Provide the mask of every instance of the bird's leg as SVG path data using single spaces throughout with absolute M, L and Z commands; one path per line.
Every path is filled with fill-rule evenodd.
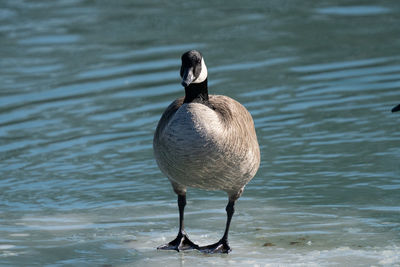
M 157 249 L 166 250 L 175 250 L 179 252 L 179 251 L 192 249 L 199 249 L 199 246 L 195 244 L 190 240 L 188 236 L 184 230 L 184 208 L 186 204 L 186 195 L 178 195 L 179 218 L 179 229 L 177 237 L 172 241 L 164 245 L 158 247 Z
M 199 249 L 201 252 L 208 253 L 228 253 L 232 250 L 231 249 L 228 242 L 228 237 L 229 229 L 232 217 L 234 213 L 234 207 L 235 201 L 230 200 L 227 206 L 226 205 L 227 219 L 226 226 L 224 234 L 222 238 L 216 243 L 211 245 L 205 246 L 200 247 Z

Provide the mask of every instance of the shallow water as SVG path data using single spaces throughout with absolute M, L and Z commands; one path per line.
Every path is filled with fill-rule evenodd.
M 160 266 L 205 266 L 213 264 L 235 266 L 395 266 L 400 264 L 400 114 L 390 113 L 391 108 L 400 102 L 400 27 L 400 4 L 396 1 L 365 1 L 361 4 L 345 1 L 308 1 L 300 5 L 294 1 L 265 1 L 219 3 L 204 1 L 193 3 L 182 1 L 148 1 L 144 4 L 138 1 L 40 1 L 8 0 L 0 5 L 0 77 L 2 82 L 0 86 L 0 266 Z M 180 54 L 193 47 L 202 51 L 209 69 L 210 93 L 229 95 L 244 104 L 253 115 L 262 153 L 261 168 L 238 202 L 230 233 L 232 253 L 228 255 L 204 255 L 197 252 L 174 253 L 154 250 L 157 246 L 173 239 L 178 227 L 176 198 L 167 180 L 157 167 L 152 152 L 152 137 L 159 117 L 169 103 L 184 93 L 179 83 Z M 217 241 L 223 232 L 227 199 L 224 193 L 190 189 L 185 224 L 190 237 L 201 245 Z

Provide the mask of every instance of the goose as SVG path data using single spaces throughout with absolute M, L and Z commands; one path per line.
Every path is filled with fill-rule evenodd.
M 400 104 L 396 106 L 392 109 L 392 112 L 396 112 L 400 110 Z
M 227 96 L 208 94 L 208 74 L 204 59 L 201 53 L 194 49 L 183 54 L 181 58 L 182 64 L 180 69 L 181 83 L 185 91 L 185 96 L 177 99 L 168 106 L 160 118 L 154 135 L 153 144 L 154 155 L 157 163 L 163 174 L 167 176 L 178 198 L 179 220 L 179 228 L 177 237 L 172 241 L 157 248 L 163 250 L 174 250 L 179 251 L 191 249 L 195 249 L 205 253 L 229 253 L 231 249 L 228 242 L 228 233 L 234 210 L 235 201 L 240 197 L 246 184 L 255 176 L 260 164 L 260 151 L 253 120 L 246 108 L 238 102 Z M 184 229 L 184 210 L 186 203 L 187 186 L 207 190 L 221 190 L 226 192 L 229 200 L 226 207 L 227 219 L 223 237 L 217 242 L 211 245 L 199 246 L 190 240 Z

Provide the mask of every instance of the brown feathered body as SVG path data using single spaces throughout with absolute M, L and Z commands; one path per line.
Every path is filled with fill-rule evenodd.
M 207 104 L 197 102 L 185 103 L 183 97 L 176 100 L 170 104 L 161 117 L 156 130 L 153 143 L 155 157 L 160 169 L 170 180 L 175 191 L 179 194 L 186 193 L 186 186 L 210 190 L 222 190 L 227 192 L 231 200 L 235 200 L 240 197 L 244 187 L 255 175 L 259 167 L 260 161 L 260 152 L 252 117 L 243 105 L 229 97 L 220 95 L 210 95 Z

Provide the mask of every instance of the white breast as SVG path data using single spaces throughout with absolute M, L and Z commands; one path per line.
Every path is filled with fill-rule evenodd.
M 219 118 L 216 112 L 203 104 L 195 103 L 191 103 L 187 104 L 183 104 L 178 110 L 168 125 L 166 130 L 171 131 L 172 137 L 177 140 L 169 140 L 173 143 L 176 143 L 192 149 L 188 150 L 184 149 L 180 152 L 187 152 L 193 155 L 193 149 L 199 148 L 199 149 L 212 144 L 217 145 L 213 143 L 217 141 L 218 137 L 223 134 L 223 130 L 221 126 Z
M 205 161 L 211 154 L 215 154 L 220 145 L 218 137 L 222 135 L 222 130 L 219 121 L 218 115 L 212 110 L 206 106 L 198 103 L 191 103 L 187 104 L 183 104 L 178 110 L 165 128 L 162 134 L 162 143 L 164 144 L 165 154 L 170 162 L 169 167 L 174 174 L 172 179 L 177 179 L 176 176 L 178 176 L 173 169 L 185 171 L 189 168 L 204 168 L 206 162 Z

